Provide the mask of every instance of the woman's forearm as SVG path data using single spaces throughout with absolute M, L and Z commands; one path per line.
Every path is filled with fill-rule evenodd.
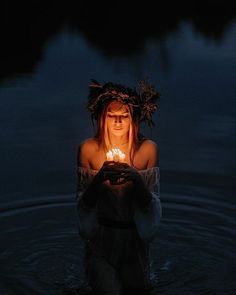
M 137 199 L 139 207 L 142 208 L 146 207 L 151 201 L 152 199 L 152 195 L 150 191 L 147 188 L 142 179 L 139 179 L 141 180 L 135 182 L 134 184 L 137 191 Z

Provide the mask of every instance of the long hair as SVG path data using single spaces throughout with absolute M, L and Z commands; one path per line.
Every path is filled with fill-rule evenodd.
M 129 158 L 132 166 L 134 164 L 133 163 L 135 152 L 139 147 L 143 138 L 145 138 L 143 136 L 139 134 L 139 121 L 134 119 L 133 116 L 133 111 L 132 106 L 128 105 L 127 104 L 127 108 L 129 112 L 130 118 L 130 125 L 128 135 L 128 142 Z M 108 134 L 107 122 L 106 117 L 107 119 L 107 114 L 108 108 L 110 104 L 113 101 L 111 101 L 105 105 L 101 111 L 98 117 L 97 126 L 97 131 L 95 137 L 97 140 L 99 147 L 102 148 L 105 153 L 110 149 L 111 149 L 111 145 Z

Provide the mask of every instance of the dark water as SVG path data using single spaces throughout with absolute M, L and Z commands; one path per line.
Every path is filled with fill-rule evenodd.
M 211 294 L 236 294 L 235 274 L 236 270 L 236 204 L 235 200 L 236 178 L 236 88 L 235 84 L 236 64 L 236 22 L 231 20 L 217 36 L 207 28 L 204 35 L 196 24 L 183 20 L 163 38 L 148 37 L 142 49 L 112 55 L 112 48 L 105 48 L 88 34 L 75 30 L 64 23 L 57 32 L 50 32 L 48 39 L 37 56 L 38 60 L 33 66 L 33 57 L 24 57 L 21 64 L 15 55 L 12 63 L 1 71 L 0 97 L 1 101 L 0 116 L 1 191 L 0 204 L 0 294 L 74 294 L 85 278 L 82 270 L 83 246 L 78 234 L 75 204 L 75 174 L 77 146 L 82 139 L 92 136 L 93 131 L 88 115 L 84 109 L 89 81 L 93 77 L 102 82 L 110 80 L 132 85 L 147 75 L 161 93 L 160 111 L 155 115 L 156 126 L 151 132 L 143 125 L 143 132 L 157 142 L 160 150 L 161 196 L 163 216 L 158 237 L 151 247 L 154 258 L 152 277 L 157 282 L 152 294 L 174 295 Z M 32 58 L 30 66 L 26 63 Z
M 197 294 L 234 294 L 235 286 L 235 215 L 236 207 L 221 201 L 216 201 L 212 198 L 186 195 L 168 194 L 162 193 L 164 215 L 157 240 L 152 245 L 152 254 L 154 258 L 152 277 L 156 284 L 152 294 Z M 12 204 L 1 208 L 1 260 L 5 263 L 1 265 L 1 294 L 73 294 L 82 285 L 84 277 L 81 267 L 83 259 L 83 251 L 82 244 L 78 236 L 73 195 L 38 198 Z

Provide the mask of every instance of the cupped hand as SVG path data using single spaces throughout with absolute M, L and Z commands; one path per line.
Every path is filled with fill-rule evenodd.
M 95 184 L 102 184 L 104 181 L 109 180 L 111 184 L 116 185 L 126 183 L 127 181 L 131 181 L 135 184 L 139 184 L 142 180 L 141 176 L 136 169 L 132 167 L 126 163 L 113 161 L 105 161 L 103 165 L 96 175 L 94 179 Z
M 117 180 L 122 177 L 122 174 L 123 166 L 120 165 L 121 163 L 113 161 L 105 161 L 103 165 L 96 175 L 94 179 L 95 182 L 98 183 L 102 183 L 107 180 L 109 180 L 113 182 L 113 184 L 116 183 Z
M 121 181 L 119 181 L 119 185 L 120 184 L 124 183 L 128 181 L 132 181 L 134 184 L 138 184 L 142 183 L 142 178 L 141 176 L 135 168 L 130 166 L 129 164 L 120 162 L 116 164 L 119 167 L 121 176 Z

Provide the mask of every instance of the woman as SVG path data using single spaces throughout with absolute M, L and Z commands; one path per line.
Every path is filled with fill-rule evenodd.
M 156 101 L 160 96 L 151 85 L 145 82 L 140 82 L 138 90 L 109 82 L 102 85 L 92 79 L 87 107 L 91 113 L 92 119 L 97 121 L 97 132 L 94 138 L 88 139 L 81 143 L 78 150 L 78 186 L 77 191 L 79 226 L 79 231 L 86 244 L 86 268 L 89 282 L 95 294 L 129 294 L 134 291 L 138 294 L 145 294 L 150 282 L 149 278 L 150 272 L 149 243 L 156 235 L 161 216 L 161 206 L 159 198 L 159 188 L 158 149 L 156 144 L 139 133 L 140 122 L 146 120 L 150 126 L 154 125 L 151 115 L 158 107 Z

